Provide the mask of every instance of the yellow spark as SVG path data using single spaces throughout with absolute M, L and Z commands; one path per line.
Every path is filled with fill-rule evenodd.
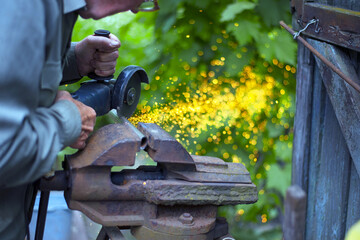
M 237 216 L 238 214 L 240 216 L 244 214 L 244 210 L 243 209 L 239 209 L 237 212 Z

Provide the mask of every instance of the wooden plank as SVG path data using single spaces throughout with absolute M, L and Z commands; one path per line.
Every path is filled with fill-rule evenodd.
M 308 28 L 304 33 L 305 35 L 310 36 L 314 38 L 332 43 L 351 49 L 358 51 L 360 50 L 360 24 L 355 24 L 360 22 L 360 12 L 350 10 L 321 4 L 313 3 L 305 3 L 303 10 L 303 14 L 301 20 L 303 22 L 302 26 L 304 27 L 308 22 L 315 18 L 319 20 L 317 28 L 315 24 Z
M 356 171 L 354 164 L 352 164 L 351 167 L 350 183 L 347 212 L 346 228 L 346 232 L 348 231 L 351 226 L 355 223 L 360 220 L 360 180 L 359 176 Z
M 296 17 L 295 21 L 295 23 L 297 19 L 299 19 L 302 14 L 303 7 L 304 3 L 304 0 L 291 0 L 290 7 L 291 5 L 291 13 Z M 294 21 L 293 24 L 294 26 Z
M 349 9 L 356 11 L 360 11 L 360 5 L 358 1 L 358 0 L 321 0 L 312 0 L 313 2 L 323 4 L 332 6 L 340 8 Z
M 355 167 L 356 166 L 352 163 L 351 167 L 350 184 L 349 194 L 348 207 L 346 226 L 346 233 L 350 227 L 356 222 L 360 220 L 360 179 Z M 349 55 L 352 62 L 352 64 L 356 69 L 357 75 L 360 76 L 360 54 L 359 52 L 355 52 L 351 51 Z
M 311 107 L 312 102 L 313 72 L 313 68 L 314 60 L 309 50 L 308 50 L 301 44 L 299 44 L 298 51 L 298 63 L 296 89 L 296 109 L 294 125 L 294 138 L 293 143 L 292 166 L 292 184 L 299 186 L 306 191 L 307 189 L 307 179 L 303 177 L 307 175 L 310 152 L 310 147 L 309 145 L 310 141 L 311 119 L 312 110 Z
M 314 71 L 313 98 L 312 109 L 313 114 L 311 120 L 311 131 L 310 148 L 310 152 L 309 169 L 306 178 L 308 178 L 308 190 L 307 192 L 308 198 L 306 234 L 306 239 L 316 239 L 316 231 L 315 231 L 317 223 L 315 218 L 316 206 L 316 198 L 317 184 L 318 180 L 321 176 L 319 175 L 321 164 L 320 165 L 321 156 L 322 138 L 324 130 L 323 124 L 324 124 L 325 107 L 326 97 L 326 91 L 321 80 L 321 77 L 318 68 L 315 68 Z
M 333 72 L 319 60 L 315 59 L 320 70 L 324 84 L 326 88 L 333 106 L 343 134 L 358 174 L 360 173 L 360 150 L 358 142 L 360 138 L 360 94 L 354 89 L 342 80 L 338 75 Z M 332 45 L 314 40 L 309 39 L 309 43 L 329 60 L 345 73 L 345 74 L 358 83 L 360 83 L 357 75 L 356 70 L 353 66 L 348 54 L 347 54 L 342 50 Z
M 349 211 L 348 208 L 348 198 L 350 162 L 350 155 L 345 141 L 339 126 L 331 103 L 328 97 L 323 98 L 326 94 L 322 85 L 319 70 L 323 73 L 323 69 L 316 67 L 314 71 L 314 80 L 312 102 L 312 113 L 310 147 L 311 151 L 310 154 L 308 176 L 308 197 L 307 220 L 306 239 L 343 239 L 346 230 L 347 212 L 352 210 L 351 202 L 349 200 Z M 328 89 L 334 88 L 328 85 Z M 326 78 L 325 82 L 330 80 Z M 306 174 L 303 179 L 306 179 Z
M 315 198 L 311 200 L 315 201 L 315 207 L 314 218 L 315 226 L 307 226 L 310 227 L 315 227 L 314 234 L 310 239 L 326 239 L 339 240 L 344 239 L 347 208 L 347 197 L 349 182 L 350 158 L 348 150 L 338 123 L 331 103 L 328 97 L 325 104 L 325 110 L 322 142 L 321 151 L 321 156 L 319 160 L 319 172 L 316 184 Z
M 302 188 L 296 185 L 291 185 L 288 189 L 286 193 L 285 204 L 285 213 L 283 225 L 283 236 L 284 240 L 303 240 L 305 236 L 305 227 L 306 205 L 306 193 L 302 189 Z

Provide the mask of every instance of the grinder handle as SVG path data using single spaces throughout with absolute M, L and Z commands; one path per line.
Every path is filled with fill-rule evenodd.
M 96 74 L 94 73 L 96 72 L 92 72 L 88 74 L 88 77 L 92 79 L 99 80 L 106 80 L 111 79 L 115 76 L 114 75 L 106 76 L 100 76 Z M 99 30 L 95 30 L 94 35 L 97 36 L 103 37 L 110 38 L 110 31 L 101 29 L 97 29 Z

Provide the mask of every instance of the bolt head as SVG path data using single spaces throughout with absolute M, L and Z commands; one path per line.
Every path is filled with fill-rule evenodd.
M 192 225 L 194 224 L 194 220 L 190 213 L 183 213 L 179 218 L 179 220 L 182 224 L 187 225 Z

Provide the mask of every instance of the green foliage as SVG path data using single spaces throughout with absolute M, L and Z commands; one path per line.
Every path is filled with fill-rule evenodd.
M 266 187 L 268 189 L 273 189 L 278 191 L 283 195 L 281 196 L 285 196 L 286 191 L 291 181 L 290 177 L 289 172 L 291 172 L 291 165 L 287 164 L 282 168 L 277 164 L 273 164 L 267 174 L 267 178 Z
M 289 22 L 290 22 L 289 15 L 290 2 L 287 0 L 259 0 L 259 2 L 257 6 L 257 11 L 262 18 L 265 25 L 269 27 L 274 27 L 278 26 L 279 22 L 279 21 L 283 20 Z
M 277 58 L 280 62 L 286 62 L 293 65 L 295 64 L 295 54 L 296 46 L 294 43 L 293 39 L 289 38 L 289 33 L 277 29 L 268 33 L 264 33 L 260 34 L 259 39 L 256 43 L 258 49 L 261 55 L 265 60 L 270 61 L 273 57 Z M 286 46 L 286 48 L 283 47 Z
M 232 20 L 234 19 L 236 15 L 241 13 L 246 10 L 251 10 L 255 8 L 256 4 L 252 2 L 242 1 L 243 2 L 238 2 L 231 4 L 229 4 L 223 12 L 222 12 L 220 21 L 222 22 Z
M 79 20 L 76 25 L 73 38 L 77 42 L 99 28 L 106 28 L 121 39 L 122 45 L 118 62 L 116 77 L 126 65 L 139 65 L 149 73 L 150 85 L 144 87 L 136 115 L 140 120 L 155 121 L 170 132 L 175 137 L 184 144 L 187 150 L 195 154 L 214 156 L 230 161 L 243 163 L 249 171 L 253 181 L 257 186 L 259 197 L 257 204 L 224 207 L 220 209 L 219 214 L 226 217 L 230 224 L 232 234 L 238 239 L 281 239 L 280 222 L 284 193 L 290 182 L 292 129 L 295 101 L 295 85 L 294 81 L 296 45 L 291 36 L 278 26 L 280 20 L 290 23 L 289 0 L 244 0 L 240 1 L 224 0 L 203 0 L 199 1 L 181 0 L 165 1 L 159 0 L 160 11 L 152 13 L 122 13 L 99 21 Z M 97 127 L 106 124 L 109 120 L 105 118 L 98 119 Z M 63 88 L 73 91 L 76 87 L 67 86 Z

